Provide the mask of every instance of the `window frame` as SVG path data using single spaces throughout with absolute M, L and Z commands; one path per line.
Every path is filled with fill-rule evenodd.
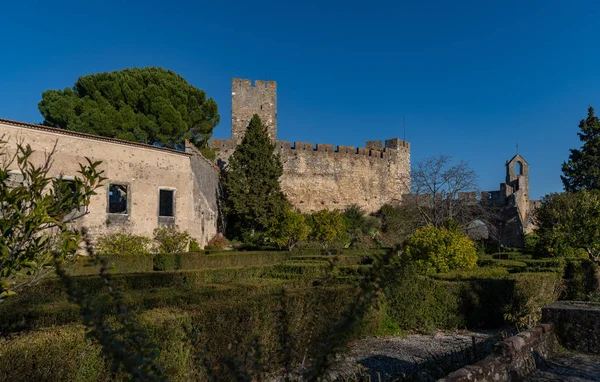
M 131 201 L 132 197 L 132 193 L 131 184 L 128 182 L 116 181 L 111 180 L 107 182 L 106 189 L 106 212 L 111 222 L 117 222 L 121 220 L 128 220 L 131 213 L 131 209 L 132 203 Z M 126 198 L 127 196 L 126 205 L 126 212 L 110 212 L 110 190 L 112 185 L 125 186 L 126 188 Z
M 177 201 L 177 189 L 173 187 L 163 186 L 159 186 L 157 192 L 157 216 L 159 225 L 167 225 L 171 226 L 175 224 L 175 220 L 177 215 L 176 205 L 177 206 L 176 199 Z M 168 191 L 172 192 L 172 216 L 161 216 L 161 191 Z

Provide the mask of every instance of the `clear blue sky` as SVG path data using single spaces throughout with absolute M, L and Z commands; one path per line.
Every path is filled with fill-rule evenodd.
M 230 137 L 230 81 L 232 77 L 277 80 L 279 139 L 360 146 L 367 140 L 403 137 L 402 116 L 407 118 L 407 139 L 412 144 L 412 161 L 443 153 L 469 162 L 478 172 L 482 189 L 496 189 L 504 177 L 504 162 L 515 154 L 517 140 L 520 152 L 530 164 L 531 196 L 535 199 L 546 193 L 561 190 L 560 165 L 569 156 L 568 148 L 579 147 L 577 123 L 585 117 L 589 104 L 600 109 L 600 2 L 596 0 L 556 1 L 366 1 L 152 1 L 5 1 L 0 8 L 0 117 L 30 122 L 42 121 L 36 106 L 44 89 L 71 87 L 79 75 L 138 66 L 162 66 L 176 71 L 217 101 L 222 119 L 213 137 Z

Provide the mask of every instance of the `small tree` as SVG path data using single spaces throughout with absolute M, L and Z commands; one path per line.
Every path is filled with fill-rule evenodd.
M 419 212 L 420 220 L 420 225 L 430 224 L 436 227 L 441 227 L 451 220 L 459 225 L 463 231 L 468 232 L 471 227 L 481 228 L 472 225 L 473 221 L 478 220 L 485 224 L 493 237 L 496 233 L 495 225 L 499 218 L 499 211 L 485 201 L 477 198 L 477 174 L 466 162 L 452 163 L 452 157 L 441 155 L 424 159 L 413 166 L 411 173 L 411 194 L 404 197 L 403 202 L 409 209 L 411 204 Z
M 179 253 L 186 252 L 188 249 L 191 237 L 187 231 L 180 231 L 177 226 L 171 227 L 164 226 L 154 229 L 153 234 L 153 239 L 155 243 L 153 250 L 154 252 L 162 254 Z
M 463 233 L 457 229 L 451 229 L 429 225 L 416 230 L 410 238 L 408 244 L 405 249 L 407 259 L 415 264 L 426 272 L 446 272 L 450 270 L 462 268 L 469 269 L 476 266 L 477 258 L 477 252 L 474 243 Z
M 49 173 L 55 148 L 47 155 L 42 165 L 35 165 L 31 159 L 33 152 L 30 146 L 18 143 L 15 151 L 8 151 L 7 142 L 0 139 L 0 297 L 8 295 L 36 282 L 42 277 L 53 270 L 55 261 L 64 262 L 74 259 L 82 238 L 82 233 L 69 224 L 87 214 L 90 199 L 105 178 L 98 169 L 100 162 L 92 162 L 86 158 L 87 164 L 80 165 L 79 176 L 67 182 L 60 178 L 51 177 Z
M 266 129 L 258 116 L 254 115 L 251 120 L 243 140 L 229 159 L 229 163 L 222 175 L 223 205 L 223 212 L 227 220 L 227 233 L 230 238 L 237 239 L 249 244 L 264 244 L 265 235 L 273 219 L 282 219 L 289 203 L 280 188 L 280 178 L 283 173 L 283 166 L 280 159 L 279 154 L 275 154 L 275 147 L 271 142 Z
M 290 252 L 300 242 L 305 241 L 308 237 L 311 228 L 307 225 L 305 217 L 301 213 L 293 211 L 290 207 L 284 213 L 283 217 L 279 218 L 280 219 L 273 218 L 272 224 L 266 235 L 276 246 L 285 248 Z
M 309 224 L 311 228 L 311 232 L 310 236 L 312 240 L 322 243 L 323 248 L 326 248 L 340 238 L 344 231 L 343 220 L 341 214 L 337 211 L 321 210 L 310 215 Z
M 579 127 L 581 131 L 578 134 L 580 141 L 583 142 L 581 149 L 571 149 L 568 162 L 563 163 L 562 168 L 563 175 L 561 178 L 566 192 L 582 190 L 600 190 L 600 122 L 599 117 L 595 116 L 593 107 L 589 107 L 587 119 L 581 120 Z
M 538 246 L 543 251 L 553 256 L 564 256 L 575 255 L 577 250 L 583 250 L 592 262 L 600 264 L 600 189 L 591 191 L 581 191 L 573 193 L 550 194 L 544 197 L 540 206 L 535 212 L 534 218 L 538 227 L 537 231 L 538 237 Z

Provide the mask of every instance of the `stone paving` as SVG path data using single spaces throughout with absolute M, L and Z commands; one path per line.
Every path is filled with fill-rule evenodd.
M 538 360 L 538 370 L 526 377 L 525 381 L 600 381 L 600 355 L 590 355 L 565 351 L 561 351 L 548 360 Z

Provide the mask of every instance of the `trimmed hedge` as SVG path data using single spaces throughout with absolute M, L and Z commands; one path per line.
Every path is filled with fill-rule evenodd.
M 108 366 L 103 357 L 99 346 L 92 344 L 91 340 L 85 338 L 83 326 L 78 325 L 70 325 L 50 328 L 9 339 L 0 339 L 0 380 L 7 381 L 109 381 L 111 376 Z
M 117 255 L 97 255 L 101 263 L 104 259 L 108 262 L 109 270 L 113 273 L 127 273 L 150 272 L 153 270 L 153 255 L 149 254 L 141 254 L 137 255 L 129 255 L 125 256 Z M 73 264 L 69 266 L 67 270 L 69 274 L 74 276 L 89 275 L 98 275 L 100 272 L 100 264 L 96 265 L 93 264 L 88 257 L 83 256 L 79 256 Z
M 542 307 L 557 300 L 561 283 L 560 273 L 525 273 L 513 275 L 506 274 L 497 278 L 479 278 L 463 279 L 458 281 L 438 280 L 403 272 L 401 272 L 386 290 L 387 310 L 389 314 L 402 330 L 430 330 L 436 328 L 460 328 L 499 327 L 509 322 L 524 324 L 523 319 L 538 320 Z
M 143 312 L 137 318 L 140 325 L 148 330 L 151 341 L 157 344 L 161 352 L 158 362 L 162 364 L 171 380 L 206 380 L 201 364 L 193 355 L 208 348 L 208 362 L 216 362 L 227 353 L 230 342 L 238 341 L 242 355 L 248 348 L 248 343 L 257 335 L 263 352 L 273 353 L 274 357 L 267 367 L 276 371 L 281 361 L 279 337 L 277 330 L 278 310 L 280 306 L 280 297 L 276 294 L 244 295 L 240 294 L 221 301 L 213 300 L 185 308 L 161 308 Z M 100 354 L 99 347 L 84 338 L 82 326 L 72 324 L 19 335 L 9 340 L 0 340 L 0 379 L 15 381 L 46 380 L 80 380 L 112 380 L 108 366 Z M 331 324 L 341 316 L 355 295 L 353 287 L 333 287 L 329 288 L 308 288 L 291 291 L 284 299 L 290 326 L 290 333 L 295 340 L 292 346 L 292 357 L 295 362 L 299 362 L 305 357 L 311 357 L 318 348 L 313 344 L 323 337 Z M 352 336 L 375 334 L 376 325 L 365 325 Z M 186 333 L 192 330 L 196 333 L 198 344 L 196 348 Z

